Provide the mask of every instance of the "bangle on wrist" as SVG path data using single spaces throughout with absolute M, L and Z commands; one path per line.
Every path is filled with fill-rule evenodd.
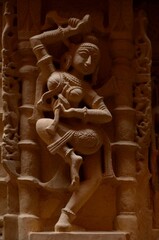
M 87 107 L 84 107 L 83 110 L 83 117 L 85 121 L 87 117 Z
M 60 25 L 58 28 L 61 34 L 63 39 L 65 38 L 64 32 L 62 27 Z

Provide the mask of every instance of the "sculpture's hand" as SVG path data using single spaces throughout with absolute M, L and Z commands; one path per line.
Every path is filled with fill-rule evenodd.
M 63 109 L 63 116 L 67 118 L 76 118 L 80 119 L 84 122 L 88 122 L 100 124 L 103 124 L 111 121 L 112 119 L 111 113 L 106 109 L 105 110 L 99 109 L 89 109 L 86 107 L 82 107 L 84 108 L 75 108 Z
M 68 23 L 71 27 L 76 28 L 78 24 L 80 21 L 79 19 L 75 18 L 70 18 L 68 21 Z
M 75 118 L 82 119 L 84 118 L 86 113 L 87 113 L 87 109 L 86 107 L 82 108 L 72 108 L 66 109 L 63 104 L 59 104 L 58 107 L 59 110 L 60 108 L 60 115 L 67 118 Z
M 89 16 L 88 14 L 84 16 L 83 19 L 71 18 L 68 20 L 69 27 L 75 30 L 73 31 L 76 31 L 76 33 L 90 33 L 92 29 L 92 24 L 90 14 Z
M 55 109 L 59 109 L 60 115 L 61 116 L 69 118 L 70 117 L 74 117 L 72 116 L 72 112 L 71 109 L 73 108 L 67 109 L 66 109 L 62 103 L 58 103 L 55 108 Z

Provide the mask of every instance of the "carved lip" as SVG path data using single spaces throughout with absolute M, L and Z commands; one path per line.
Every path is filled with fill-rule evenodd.
M 92 66 L 90 65 L 84 64 L 83 69 L 83 70 L 86 75 L 87 73 L 90 74 L 94 71 L 92 71 Z

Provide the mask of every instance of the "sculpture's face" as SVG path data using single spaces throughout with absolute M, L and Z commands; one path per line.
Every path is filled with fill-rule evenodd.
M 80 73 L 84 75 L 88 75 L 93 73 L 96 69 L 99 62 L 100 55 L 99 48 L 95 45 L 91 43 L 84 43 L 80 45 L 75 52 L 72 65 L 73 65 L 74 69 Z

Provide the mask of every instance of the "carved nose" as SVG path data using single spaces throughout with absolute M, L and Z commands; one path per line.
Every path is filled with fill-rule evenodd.
M 89 65 L 90 65 L 92 60 L 90 55 L 87 59 L 86 64 Z

